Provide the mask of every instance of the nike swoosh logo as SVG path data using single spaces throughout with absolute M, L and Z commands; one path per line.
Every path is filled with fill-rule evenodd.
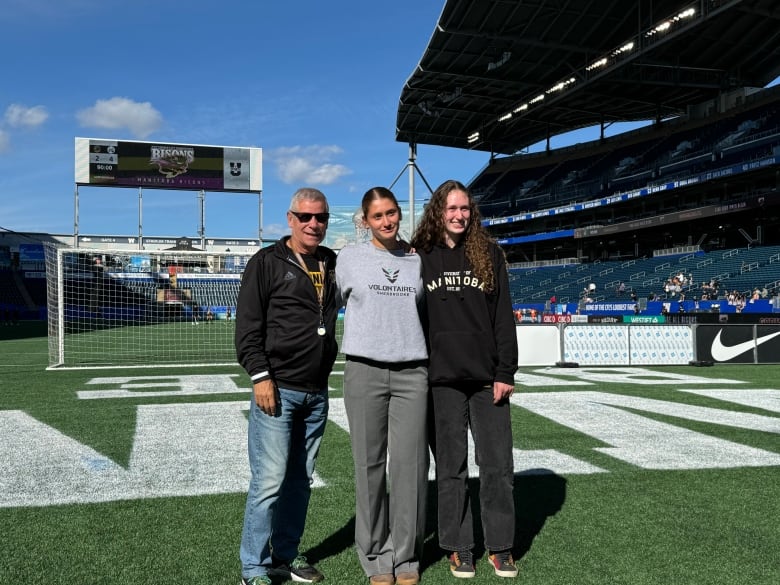
M 739 343 L 732 346 L 725 346 L 721 341 L 721 335 L 724 329 L 721 329 L 716 336 L 713 341 L 711 349 L 711 354 L 714 360 L 719 361 L 728 361 L 780 335 L 780 331 L 768 335 L 751 340 Z

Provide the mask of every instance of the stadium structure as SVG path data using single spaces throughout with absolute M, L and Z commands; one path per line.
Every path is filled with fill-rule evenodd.
M 517 322 L 613 321 L 643 319 L 681 323 L 704 322 L 724 316 L 766 315 L 780 311 L 780 113 L 780 87 L 772 85 L 780 74 L 780 8 L 774 0 L 600 1 L 586 4 L 570 1 L 447 0 L 421 59 L 401 90 L 395 138 L 415 152 L 418 144 L 484 151 L 487 163 L 468 184 L 478 200 L 483 222 L 507 253 Z M 263 241 L 208 237 L 203 229 L 197 238 L 67 234 L 18 234 L 0 231 L 0 303 L 7 325 L 20 319 L 48 319 L 50 366 L 205 363 L 233 363 L 231 324 L 243 265 Z M 91 158 L 77 157 L 77 180 L 136 187 L 128 178 L 146 145 L 80 138 Z M 227 190 L 259 191 L 255 178 L 237 174 L 233 157 L 247 154 L 239 147 L 209 147 L 199 181 L 218 181 Z M 332 210 L 328 244 L 335 248 L 365 235 L 354 221 L 354 209 Z M 130 168 L 106 174 L 113 148 L 129 154 Z M 598 128 L 597 139 L 571 143 L 571 131 Z M 187 157 L 177 161 L 176 176 L 188 180 Z M 624 123 L 634 124 L 632 131 L 612 133 Z
M 780 87 L 768 87 L 780 74 L 780 4 L 767 0 L 723 0 L 630 2 L 463 1 L 447 0 L 425 52 L 403 88 L 397 115 L 397 141 L 486 151 L 490 159 L 470 184 L 485 224 L 505 250 L 512 265 L 513 299 L 517 306 L 540 312 L 551 309 L 549 299 L 568 305 L 563 309 L 590 312 L 598 302 L 637 300 L 642 311 L 739 310 L 740 303 L 721 303 L 735 293 L 745 300 L 745 310 L 767 311 L 780 286 L 780 166 Z M 599 129 L 596 140 L 556 148 L 552 145 L 572 131 L 595 126 Z M 611 125 L 635 122 L 636 129 L 608 137 Z M 749 302 L 758 288 L 761 304 Z

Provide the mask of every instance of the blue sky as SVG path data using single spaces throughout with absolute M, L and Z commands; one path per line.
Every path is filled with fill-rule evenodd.
M 409 146 L 395 141 L 395 121 L 401 89 L 421 57 L 443 6 L 443 0 L 395 0 L 386 3 L 355 0 L 215 3 L 197 0 L 188 2 L 77 0 L 5 0 L 0 16 L 3 79 L 0 88 L 0 226 L 17 231 L 36 231 L 71 234 L 74 226 L 74 137 L 263 147 L 263 226 L 266 239 L 287 233 L 284 213 L 294 190 L 303 185 L 321 187 L 333 205 L 357 205 L 368 187 L 391 184 L 407 164 Z M 138 233 L 138 198 L 137 189 L 79 187 L 79 233 L 134 235 Z M 143 235 L 196 236 L 200 221 L 196 192 L 143 190 Z M 257 237 L 258 220 L 257 195 L 206 193 L 205 231 L 211 237 Z M 424 146 L 418 147 L 418 166 L 432 187 L 449 178 L 469 181 L 487 161 L 488 154 Z M 408 199 L 408 178 L 402 177 L 394 189 L 400 199 Z M 418 198 L 426 188 L 417 180 Z
M 436 24 L 445 0 L 395 0 L 386 3 L 361 0 L 240 1 L 226 4 L 202 1 L 4 0 L 0 18 L 3 80 L 0 84 L 0 226 L 5 229 L 71 234 L 74 228 L 74 138 L 81 137 L 263 148 L 263 237 L 273 239 L 287 232 L 285 214 L 291 194 L 300 186 L 317 186 L 327 194 L 332 205 L 359 206 L 360 197 L 372 185 L 391 185 L 408 163 L 408 145 L 395 141 L 395 123 L 401 88 L 419 61 Z M 81 187 L 79 191 L 79 230 L 80 234 L 138 235 L 138 194 L 136 189 Z M 143 236 L 196 236 L 201 222 L 196 192 L 143 190 Z M 259 220 L 257 195 L 206 193 L 205 231 L 208 237 L 257 237 Z M 419 145 L 417 165 L 432 187 L 451 177 L 467 182 L 489 161 L 486 153 Z M 393 188 L 400 200 L 408 199 L 408 178 L 404 175 Z M 425 184 L 416 180 L 417 201 L 425 197 Z

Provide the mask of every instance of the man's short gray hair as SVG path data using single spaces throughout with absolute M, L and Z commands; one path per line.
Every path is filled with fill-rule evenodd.
M 313 188 L 299 188 L 294 194 L 291 199 L 290 206 L 290 210 L 297 211 L 299 202 L 304 200 L 309 201 L 320 201 L 324 203 L 326 211 L 329 211 L 328 202 L 326 196 L 320 190 Z

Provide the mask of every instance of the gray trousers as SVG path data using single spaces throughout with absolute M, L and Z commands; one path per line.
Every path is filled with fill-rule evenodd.
M 425 507 L 429 457 L 426 422 L 428 398 L 427 366 L 419 362 L 399 364 L 376 362 L 347 356 L 344 373 L 344 399 L 349 425 L 355 472 L 356 512 L 355 543 L 360 563 L 367 576 L 419 571 L 425 528 Z

